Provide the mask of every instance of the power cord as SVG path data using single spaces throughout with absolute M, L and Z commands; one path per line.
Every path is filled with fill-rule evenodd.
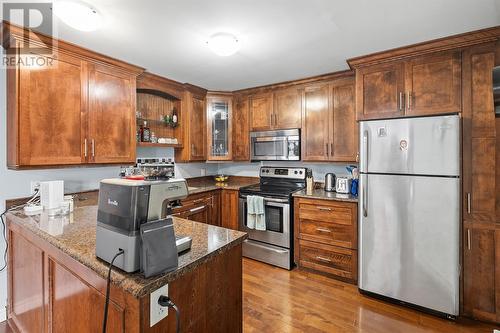
M 105 333 L 106 331 L 108 312 L 110 294 L 110 290 L 111 274 L 112 268 L 117 257 L 125 253 L 123 249 L 119 249 L 118 253 L 116 253 L 111 262 L 109 266 L 108 274 L 107 278 L 106 297 L 104 311 L 103 321 L 102 328 L 102 332 Z
M 158 304 L 163 307 L 167 307 L 172 308 L 175 310 L 176 314 L 176 332 L 179 333 L 180 331 L 180 311 L 173 301 L 167 296 L 161 295 L 158 300 Z

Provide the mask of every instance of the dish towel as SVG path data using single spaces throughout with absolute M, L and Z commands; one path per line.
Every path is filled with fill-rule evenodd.
M 255 209 L 254 200 L 254 196 L 247 196 L 247 219 L 246 224 L 247 228 L 251 229 L 255 229 L 256 216 Z
M 253 203 L 255 214 L 255 229 L 260 231 L 264 231 L 266 230 L 265 209 L 264 202 L 264 198 L 259 196 L 254 196 L 253 199 Z

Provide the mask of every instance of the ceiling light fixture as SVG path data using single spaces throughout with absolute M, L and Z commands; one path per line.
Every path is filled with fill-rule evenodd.
M 57 1 L 53 4 L 53 10 L 54 14 L 66 24 L 77 30 L 89 32 L 97 30 L 102 25 L 102 18 L 99 12 L 91 6 L 83 2 L 77 1 L 72 1 L 63 0 Z
M 210 49 L 216 54 L 220 56 L 230 56 L 236 53 L 240 49 L 240 44 L 237 38 L 233 35 L 229 33 L 216 33 L 210 37 L 207 43 Z

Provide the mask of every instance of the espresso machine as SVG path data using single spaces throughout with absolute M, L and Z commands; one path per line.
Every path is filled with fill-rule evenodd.
M 150 255 L 157 255 L 156 260 L 161 260 L 163 265 L 166 259 L 173 266 L 177 267 L 178 253 L 191 248 L 191 238 L 175 236 L 173 229 L 173 223 L 170 215 L 172 207 L 188 195 L 188 188 L 185 179 L 174 179 L 155 181 L 116 179 L 105 179 L 100 182 L 96 232 L 96 256 L 109 263 L 119 249 L 124 251 L 123 255 L 115 261 L 115 266 L 126 272 L 135 272 L 156 259 Z M 143 257 L 144 249 L 147 245 L 151 250 L 147 253 L 147 257 Z M 153 225 L 157 222 L 157 226 Z M 159 253 L 151 253 L 155 251 Z

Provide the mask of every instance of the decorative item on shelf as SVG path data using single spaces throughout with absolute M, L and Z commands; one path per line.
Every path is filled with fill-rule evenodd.
M 172 128 L 174 128 L 178 126 L 178 120 L 177 111 L 175 107 L 174 107 L 171 115 L 165 115 L 163 119 L 163 120 L 167 126 L 169 126 Z
M 141 135 L 142 142 L 151 142 L 151 131 L 149 127 L 147 127 L 147 123 L 148 122 L 144 121 L 144 125 L 142 127 L 142 137 Z
M 151 134 L 151 143 L 158 143 L 158 139 L 153 131 Z

